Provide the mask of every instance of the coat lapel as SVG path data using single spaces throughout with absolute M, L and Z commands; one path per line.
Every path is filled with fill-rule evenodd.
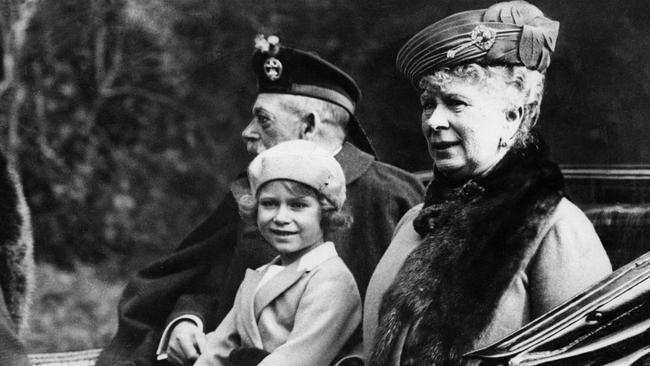
M 344 172 L 344 175 L 346 179 L 346 185 L 349 185 L 356 180 L 365 174 L 375 160 L 375 157 L 360 150 L 350 143 L 347 142 L 343 144 L 342 148 L 334 157 L 340 164 Z
M 261 338 L 257 324 L 256 317 L 254 313 L 254 301 L 256 289 L 262 277 L 262 273 L 248 268 L 241 286 L 241 295 L 237 305 L 240 310 L 241 322 L 243 327 L 253 344 L 262 349 L 262 343 Z
M 276 298 L 298 281 L 306 271 L 304 270 L 298 270 L 298 261 L 287 267 L 258 289 L 257 293 L 254 298 L 254 311 L 255 319 L 259 319 L 262 310 Z

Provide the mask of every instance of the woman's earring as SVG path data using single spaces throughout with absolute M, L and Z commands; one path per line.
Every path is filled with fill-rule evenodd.
M 498 144 L 498 148 L 500 149 L 505 148 L 509 145 L 508 144 L 504 139 L 500 137 Z

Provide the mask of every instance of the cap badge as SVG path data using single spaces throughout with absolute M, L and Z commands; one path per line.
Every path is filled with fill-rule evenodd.
M 447 51 L 447 59 L 453 58 L 461 51 L 475 44 L 480 50 L 487 51 L 492 47 L 495 42 L 496 38 L 496 32 L 495 30 L 481 24 L 477 26 L 472 30 L 471 35 L 471 40 L 460 45 L 454 48 Z
M 277 58 L 273 57 L 269 57 L 264 61 L 263 67 L 265 74 L 269 80 L 274 81 L 278 80 L 282 76 L 283 67 L 282 63 Z

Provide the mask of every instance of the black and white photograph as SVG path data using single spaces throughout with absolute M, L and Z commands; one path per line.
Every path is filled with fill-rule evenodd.
M 9 0 L 0 2 L 0 347 L 1 366 L 650 366 L 650 2 L 642 0 Z

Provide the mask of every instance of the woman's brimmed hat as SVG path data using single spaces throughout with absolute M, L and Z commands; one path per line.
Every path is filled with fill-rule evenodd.
M 259 188 L 270 181 L 279 180 L 289 180 L 305 184 L 324 196 L 339 210 L 342 206 L 346 197 L 345 176 L 340 165 L 329 152 L 319 147 L 314 142 L 303 140 L 293 140 L 280 143 L 264 151 L 255 157 L 248 167 L 248 175 L 252 193 L 256 195 Z
M 397 55 L 397 68 L 416 85 L 423 76 L 434 73 L 437 69 L 471 63 L 486 65 L 518 65 L 542 72 L 549 66 L 559 30 L 559 23 L 544 16 L 540 9 L 524 1 L 509 1 L 495 4 L 488 8 L 462 12 L 451 15 L 423 29 L 406 42 Z

